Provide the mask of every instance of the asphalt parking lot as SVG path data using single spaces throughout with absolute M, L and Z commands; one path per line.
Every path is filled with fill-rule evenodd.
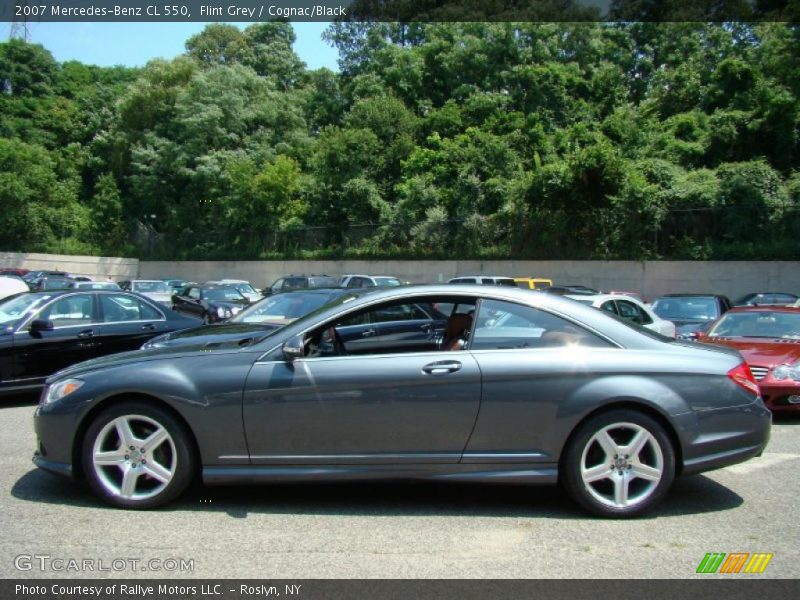
M 150 512 L 121 511 L 103 506 L 85 486 L 38 471 L 30 461 L 35 442 L 32 426 L 33 404 L 7 402 L 0 407 L 0 578 L 64 577 L 401 578 L 667 578 L 706 577 L 795 578 L 800 564 L 800 526 L 796 513 L 800 491 L 800 417 L 776 419 L 770 443 L 763 457 L 721 470 L 678 480 L 664 503 L 650 517 L 629 521 L 612 521 L 593 518 L 580 511 L 556 488 L 510 487 L 443 484 L 312 485 L 212 488 L 197 485 L 169 508 Z M 762 575 L 695 575 L 697 566 L 707 552 L 767 552 L 775 555 Z

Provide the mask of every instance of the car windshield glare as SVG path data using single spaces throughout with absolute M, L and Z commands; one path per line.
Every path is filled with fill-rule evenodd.
M 154 281 L 152 282 L 144 281 L 133 283 L 132 291 L 141 293 L 164 292 L 168 292 L 169 289 L 166 283 L 162 281 Z
M 265 322 L 271 320 L 292 320 L 297 319 L 319 308 L 331 299 L 332 295 L 320 294 L 309 294 L 297 292 L 293 293 L 280 294 L 264 300 L 247 309 L 232 319 L 231 322 L 254 323 Z
M 375 282 L 377 286 L 384 287 L 394 287 L 401 286 L 402 282 L 398 279 L 393 277 L 374 277 Z
M 207 289 L 205 293 L 206 298 L 210 300 L 220 301 L 237 302 L 244 301 L 245 299 L 243 295 L 236 289 L 232 287 L 225 287 L 227 288 Z
M 708 333 L 708 337 L 759 337 L 789 339 L 800 339 L 800 313 L 793 313 L 774 311 L 754 311 L 752 312 L 726 313 L 720 320 Z
M 25 294 L 0 303 L 0 325 L 7 326 L 14 325 L 23 320 L 38 309 L 42 304 L 52 297 L 48 295 L 42 296 L 37 296 Z
M 714 320 L 718 315 L 718 309 L 716 301 L 710 297 L 670 298 L 659 298 L 652 304 L 652 309 L 659 317 L 670 320 L 685 320 L 708 321 Z

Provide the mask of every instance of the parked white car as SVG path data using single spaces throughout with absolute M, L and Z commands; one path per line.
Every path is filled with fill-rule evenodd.
M 403 285 L 402 281 L 396 277 L 391 276 L 375 275 L 346 274 L 339 279 L 339 286 L 346 288 L 388 287 L 395 287 Z
M 660 318 L 649 306 L 631 296 L 623 294 L 599 294 L 597 295 L 567 295 L 566 297 L 595 307 L 617 315 L 627 320 L 666 336 L 675 338 L 676 334 L 676 328 L 673 322 Z
M 171 306 L 172 302 L 172 290 L 170 286 L 162 280 L 131 280 L 129 281 L 124 281 L 119 284 L 122 289 L 143 295 L 165 306 Z
M 12 276 L 0 276 L 0 299 L 20 293 L 29 291 L 28 285 L 20 278 Z
M 517 287 L 517 284 L 514 278 L 505 276 L 497 276 L 475 275 L 473 276 L 461 276 L 449 279 L 447 283 L 450 284 L 471 284 L 494 285 L 513 287 Z
M 209 281 L 205 283 L 207 284 L 227 285 L 235 288 L 252 303 L 259 301 L 264 297 L 255 289 L 249 281 L 236 279 L 223 279 L 221 280 Z

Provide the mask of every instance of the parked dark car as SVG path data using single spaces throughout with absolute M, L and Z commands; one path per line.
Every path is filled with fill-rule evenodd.
M 246 297 L 241 294 L 235 287 L 223 285 L 188 285 L 178 294 L 172 295 L 172 307 L 175 311 L 200 318 L 206 324 L 222 322 L 234 316 L 250 304 Z
M 34 391 L 42 386 L 46 377 L 58 370 L 78 362 L 104 355 L 138 348 L 149 338 L 167 332 L 191 326 L 196 322 L 159 307 L 143 298 L 130 293 L 99 290 L 72 290 L 52 292 L 28 292 L 3 300 L 0 304 L 0 395 Z
M 317 288 L 332 288 L 339 287 L 339 283 L 336 277 L 325 275 L 289 275 L 278 279 L 272 285 L 261 290 L 262 294 L 266 296 L 298 289 Z
M 661 318 L 671 321 L 675 324 L 678 339 L 691 340 L 696 340 L 698 335 L 706 331 L 714 321 L 731 308 L 730 300 L 726 296 L 709 294 L 669 294 L 657 298 L 651 305 L 652 310 Z
M 740 462 L 762 453 L 769 437 L 771 416 L 742 357 L 731 349 L 671 341 L 636 328 L 604 312 L 564 298 L 501 286 L 440 285 L 377 289 L 368 293 L 345 295 L 309 315 L 250 343 L 196 347 L 157 348 L 97 359 L 69 368 L 49 379 L 34 419 L 38 441 L 33 461 L 41 468 L 60 474 L 86 477 L 93 492 L 114 506 L 132 508 L 158 507 L 176 498 L 199 471 L 207 484 L 341 480 L 422 479 L 469 482 L 562 484 L 572 498 L 588 510 L 604 516 L 639 516 L 664 498 L 676 475 L 696 473 Z M 372 315 L 413 315 L 417 306 L 435 306 L 447 319 L 444 337 L 432 336 L 409 343 L 406 335 L 386 335 L 377 343 L 366 345 L 344 339 L 345 328 L 373 322 Z
M 34 270 L 26 273 L 23 277 L 24 280 L 30 284 L 32 282 L 43 277 L 60 277 L 67 278 L 70 276 L 67 272 L 56 270 Z
M 190 283 L 183 279 L 176 279 L 174 278 L 170 279 L 168 278 L 163 280 L 170 288 L 173 294 L 179 294 L 184 287 Z
M 736 349 L 742 354 L 758 384 L 767 407 L 776 412 L 800 412 L 800 308 L 784 306 L 751 306 L 732 308 L 713 324 L 706 333 L 697 337 L 700 342 L 727 346 Z
M 793 304 L 798 300 L 798 296 L 794 294 L 782 292 L 760 292 L 756 293 L 751 293 L 741 297 L 735 301 L 733 305 L 737 307 L 742 306 L 784 305 L 789 305 Z
M 76 280 L 69 277 L 55 276 L 42 276 L 28 283 L 31 291 L 47 291 L 69 289 Z

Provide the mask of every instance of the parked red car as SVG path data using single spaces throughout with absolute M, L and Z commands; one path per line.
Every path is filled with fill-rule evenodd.
M 741 352 L 759 386 L 765 403 L 772 411 L 800 411 L 800 308 L 783 306 L 752 306 L 734 308 L 722 315 L 707 331 L 698 337 L 698 341 L 729 346 Z

